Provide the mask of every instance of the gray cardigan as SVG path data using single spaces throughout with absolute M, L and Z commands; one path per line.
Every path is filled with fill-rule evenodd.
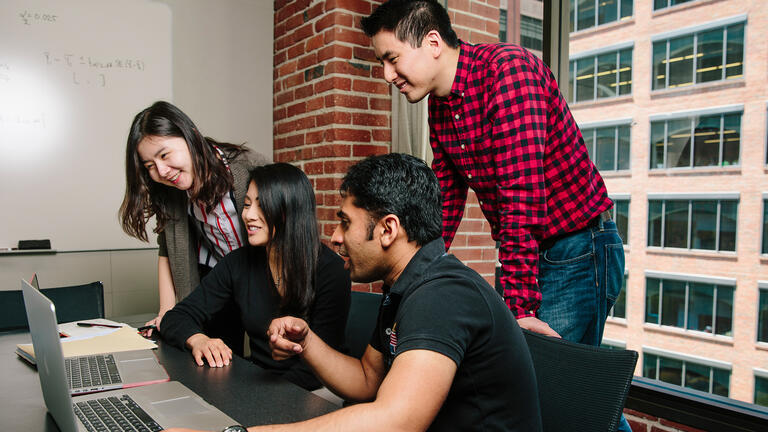
M 159 255 L 168 257 L 176 296 L 176 302 L 180 301 L 199 285 L 200 281 L 198 270 L 197 241 L 189 237 L 198 235 L 193 225 L 189 223 L 188 207 L 189 203 L 186 192 L 180 191 L 173 191 L 178 193 L 171 194 L 170 218 L 163 231 L 158 234 Z M 230 162 L 230 170 L 234 179 L 234 189 L 235 205 L 238 215 L 237 219 L 245 233 L 245 227 L 240 216 L 249 181 L 249 169 L 266 164 L 268 159 L 260 153 L 249 151 L 241 154 Z

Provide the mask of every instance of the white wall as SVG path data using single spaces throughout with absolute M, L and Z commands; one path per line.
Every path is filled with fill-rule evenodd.
M 161 0 L 172 9 L 173 101 L 192 118 L 204 134 L 223 141 L 246 142 L 250 148 L 272 157 L 272 115 L 273 3 L 266 0 Z M 105 284 L 105 309 L 108 316 L 144 313 L 158 310 L 156 252 L 154 241 L 146 246 L 151 249 L 74 252 L 38 255 L 16 255 L 0 254 L 0 290 L 20 289 L 19 278 L 29 278 L 32 272 L 38 271 L 42 288 L 77 284 L 100 280 Z M 122 196 L 124 190 L 114 192 Z M 126 118 L 126 128 L 131 120 Z

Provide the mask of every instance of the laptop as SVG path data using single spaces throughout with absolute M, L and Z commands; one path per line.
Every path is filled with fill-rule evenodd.
M 52 417 L 60 429 L 65 432 L 106 430 L 113 431 L 129 431 L 140 430 L 157 431 L 172 427 L 183 427 L 210 430 L 220 430 L 236 422 L 178 382 L 170 381 L 138 387 L 94 393 L 74 397 L 70 394 L 65 371 L 65 364 L 56 324 L 55 307 L 51 301 L 27 282 L 22 280 L 22 288 L 44 401 Z
M 83 394 L 124 388 L 128 388 L 167 381 L 171 380 L 166 371 L 159 363 L 153 352 L 149 350 L 130 351 L 100 354 L 65 358 L 65 367 L 67 382 L 72 395 Z M 45 297 L 39 290 L 39 283 L 37 273 L 30 279 L 30 285 L 34 287 L 39 297 Z M 28 321 L 32 320 L 27 307 Z M 28 295 L 24 293 L 25 300 Z

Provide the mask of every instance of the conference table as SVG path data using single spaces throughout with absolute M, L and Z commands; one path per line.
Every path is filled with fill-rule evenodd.
M 166 369 L 171 380 L 179 381 L 238 422 L 247 426 L 301 421 L 334 411 L 340 407 L 264 370 L 247 359 L 235 356 L 229 366 L 221 368 L 199 367 L 195 364 L 189 352 L 158 341 L 157 355 L 160 362 Z M 52 418 L 47 413 L 35 367 L 18 357 L 14 352 L 17 344 L 31 342 L 28 331 L 0 332 L 0 431 L 59 431 Z

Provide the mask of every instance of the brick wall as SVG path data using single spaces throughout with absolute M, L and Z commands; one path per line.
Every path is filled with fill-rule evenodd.
M 345 172 L 356 161 L 370 155 L 390 152 L 391 138 L 391 104 L 388 86 L 382 78 L 382 68 L 376 60 L 368 38 L 360 30 L 360 19 L 370 14 L 379 1 L 357 0 L 274 0 L 274 160 L 295 164 L 305 171 L 315 187 L 323 241 L 328 241 L 336 224 L 335 213 L 340 202 L 338 187 Z M 472 194 L 451 251 L 493 283 L 496 254 L 488 226 Z M 497 41 L 499 0 L 448 0 L 448 7 L 460 37 L 473 43 Z M 378 284 L 354 285 L 355 290 L 380 291 Z

